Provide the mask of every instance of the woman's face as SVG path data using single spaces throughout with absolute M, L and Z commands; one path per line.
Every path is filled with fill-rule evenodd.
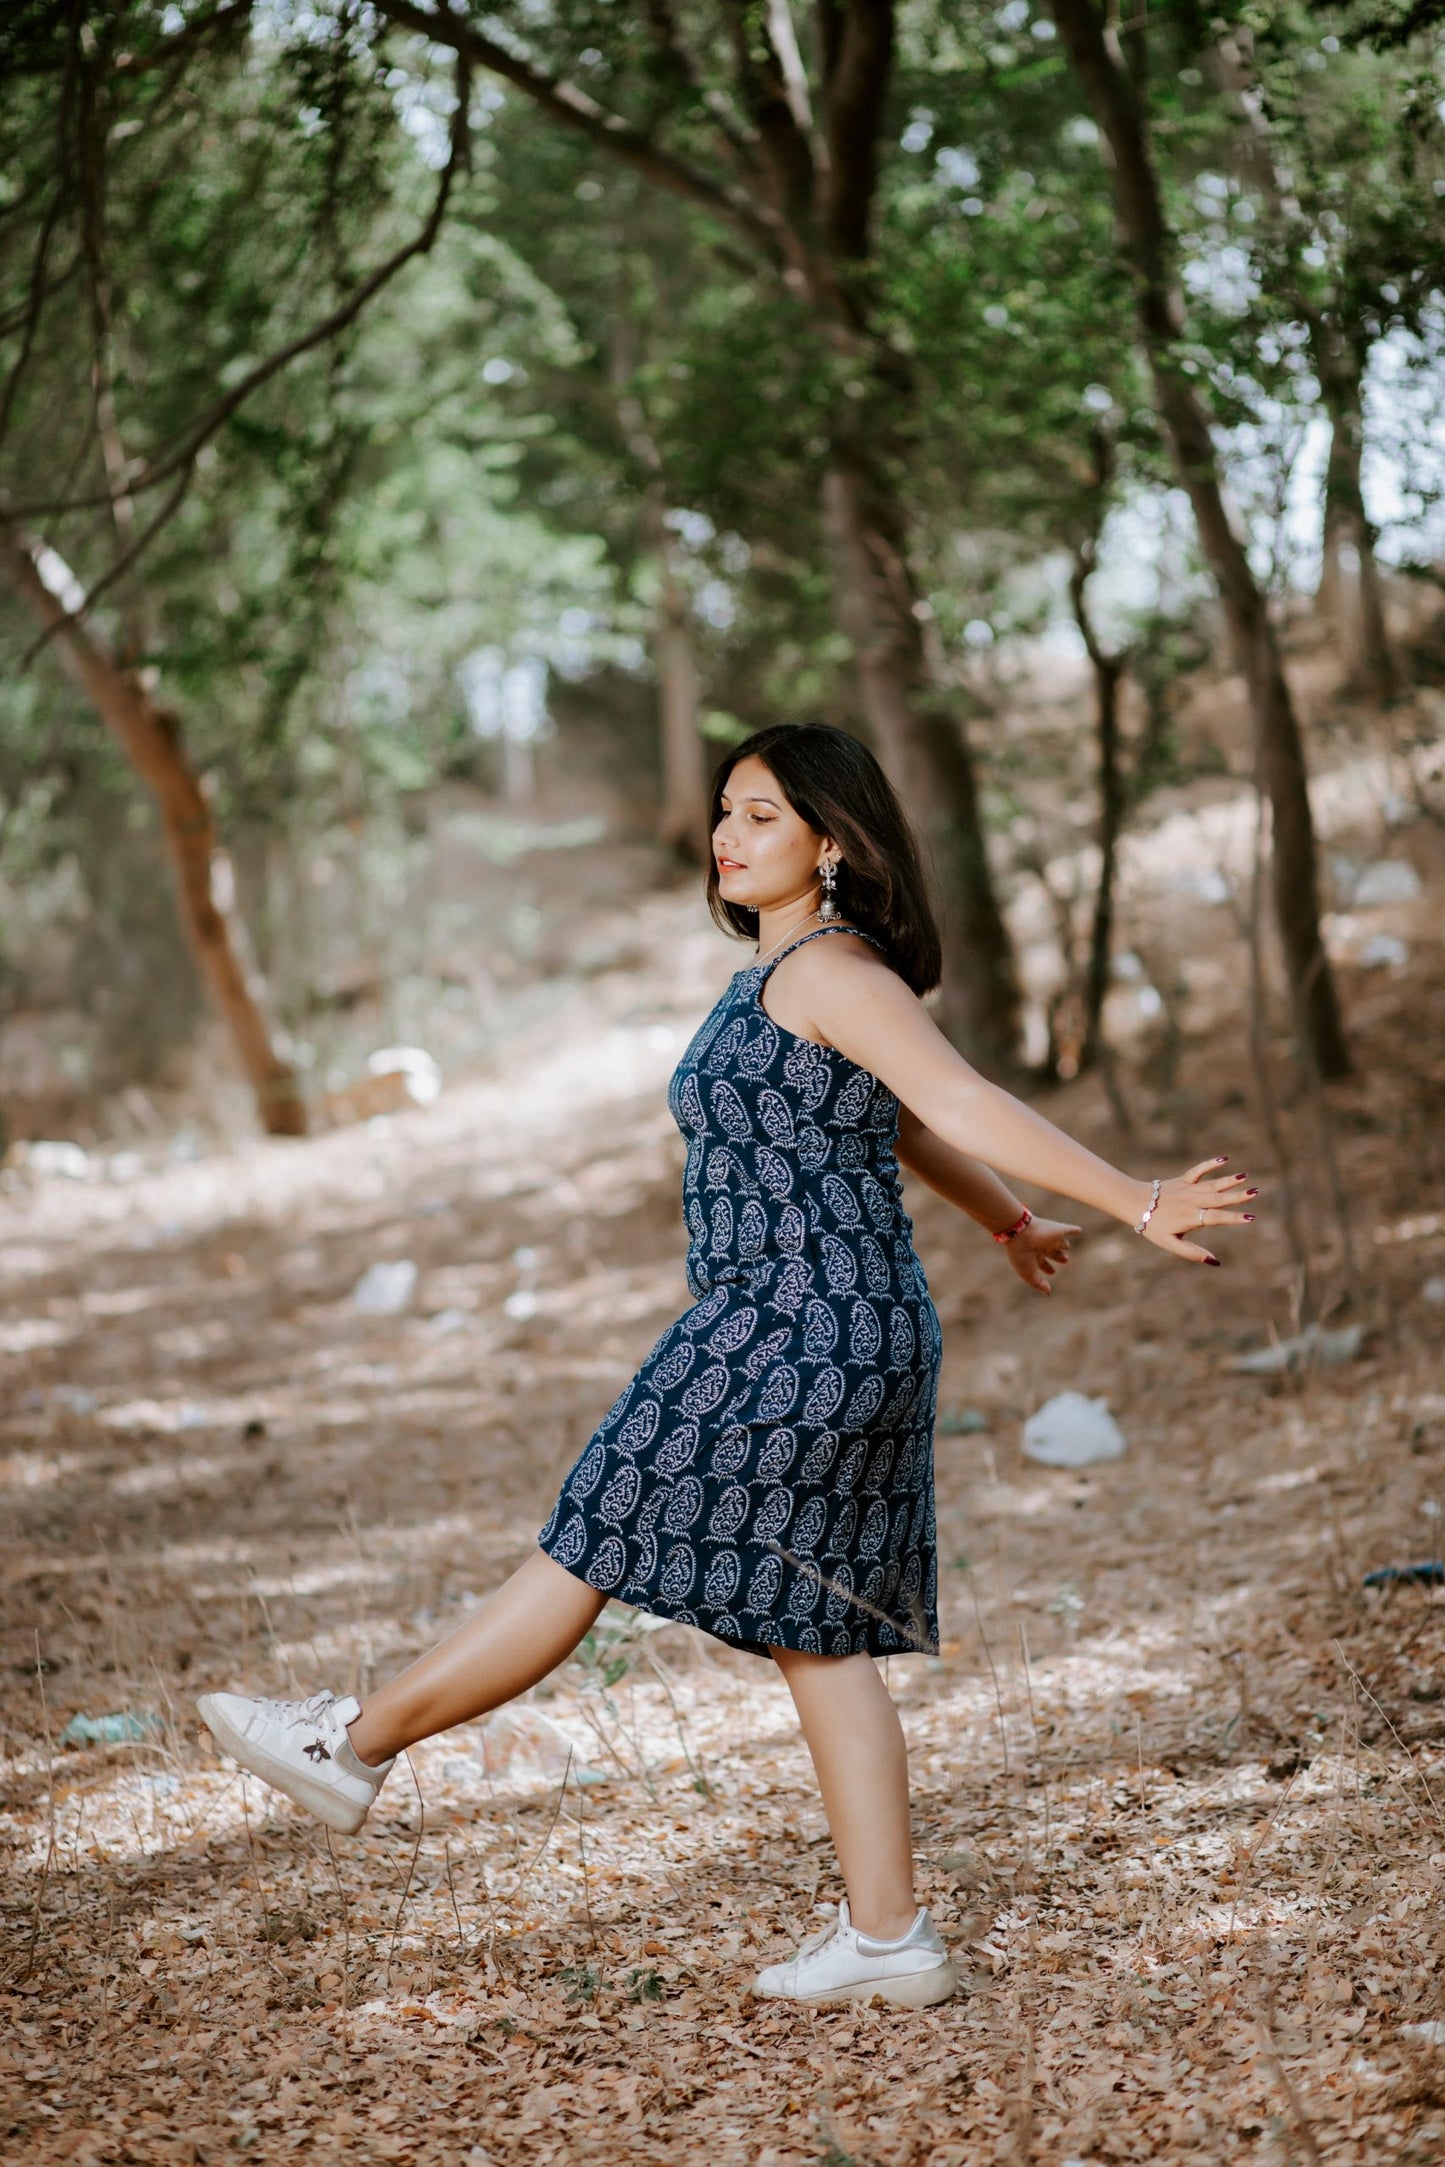
M 812 829 L 790 805 L 780 784 L 758 756 L 747 756 L 730 771 L 721 797 L 722 811 L 711 840 L 719 875 L 719 892 L 725 901 L 762 912 L 810 899 L 819 886 L 819 868 L 825 857 L 836 863 L 837 849 Z

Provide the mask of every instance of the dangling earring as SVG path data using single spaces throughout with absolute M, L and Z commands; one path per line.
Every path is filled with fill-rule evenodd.
M 838 906 L 835 900 L 835 892 L 837 875 L 834 864 L 830 861 L 824 861 L 820 869 L 823 883 L 823 897 L 817 912 L 818 917 L 824 921 L 830 921 L 837 918 L 839 914 Z

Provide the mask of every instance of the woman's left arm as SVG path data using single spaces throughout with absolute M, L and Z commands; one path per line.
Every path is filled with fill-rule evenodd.
M 1002 1243 L 1011 1267 L 1024 1283 L 1047 1295 L 1056 1270 L 1069 1262 L 1068 1241 L 1082 1231 L 1077 1225 L 1055 1222 L 1028 1213 L 1015 1193 L 988 1167 L 943 1142 L 905 1106 L 900 1114 L 897 1158 L 937 1193 L 996 1237 L 1009 1236 Z
M 943 1036 L 919 1001 L 893 970 L 859 944 L 829 941 L 811 944 L 811 969 L 798 987 L 816 1033 L 882 1081 L 935 1137 L 964 1156 L 1101 1210 L 1129 1225 L 1138 1225 L 1153 1196 L 1152 1182 L 1125 1174 L 973 1069 Z M 1208 1209 L 1210 1227 L 1240 1222 L 1252 1215 L 1226 1209 L 1239 1200 L 1239 1175 L 1204 1181 L 1224 1161 L 1213 1157 L 1183 1176 L 1163 1181 L 1146 1230 L 1149 1239 L 1172 1254 L 1211 1264 L 1219 1260 L 1187 1236 L 1201 1226 L 1200 1210 Z

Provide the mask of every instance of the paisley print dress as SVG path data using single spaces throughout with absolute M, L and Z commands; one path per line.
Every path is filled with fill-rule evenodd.
M 936 1549 L 932 1452 L 941 1334 L 903 1204 L 896 1149 L 900 1102 L 879 1080 L 840 1053 L 780 1029 L 762 1008 L 761 990 L 782 956 L 738 972 L 685 1051 L 669 1085 L 669 1107 L 687 1143 L 684 1197 L 691 1307 L 663 1333 L 571 1468 L 539 1543 L 558 1563 L 606 1594 L 760 1653 L 775 1645 L 831 1655 L 936 1649 Z M 783 952 L 844 929 L 822 927 Z

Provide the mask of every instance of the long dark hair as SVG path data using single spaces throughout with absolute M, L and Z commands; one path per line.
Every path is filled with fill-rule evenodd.
M 731 749 L 715 770 L 711 788 L 709 830 L 714 832 L 722 815 L 721 799 L 733 769 L 748 756 L 760 758 L 777 781 L 793 810 L 820 836 L 831 836 L 842 853 L 835 896 L 841 915 L 874 935 L 901 977 L 920 997 L 937 986 L 942 972 L 940 936 L 916 840 L 897 795 L 872 752 L 846 731 L 824 723 L 802 723 L 765 726 Z M 707 904 L 716 922 L 740 938 L 756 936 L 756 911 L 721 898 L 716 860 L 710 849 L 706 881 Z

